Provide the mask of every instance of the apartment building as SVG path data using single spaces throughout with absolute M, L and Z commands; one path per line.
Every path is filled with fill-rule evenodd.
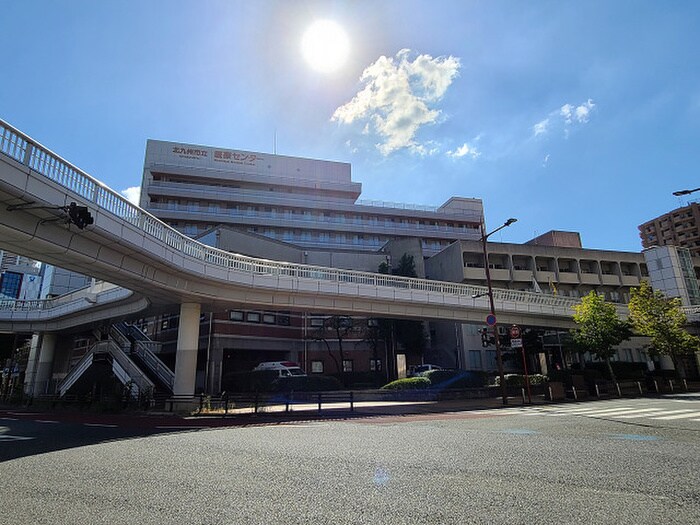
M 644 223 L 638 227 L 643 248 L 650 248 L 654 246 L 662 246 L 673 245 L 688 248 L 693 256 L 700 256 L 700 206 L 696 201 Z

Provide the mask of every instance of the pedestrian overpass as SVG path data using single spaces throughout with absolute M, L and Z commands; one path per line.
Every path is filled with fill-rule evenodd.
M 443 320 L 458 322 L 483 322 L 490 309 L 485 287 L 267 260 L 230 253 L 205 245 L 178 232 L 18 130 L 0 119 L 0 248 L 116 284 L 111 293 L 131 301 L 114 301 L 115 314 L 147 305 L 180 305 L 180 315 L 174 391 L 175 396 L 189 397 L 193 395 L 200 312 L 205 310 L 241 307 L 382 317 Z M 567 328 L 573 326 L 571 314 L 577 299 L 495 288 L 493 294 L 499 322 Z M 28 327 L 44 322 L 46 330 L 55 330 L 90 317 L 93 306 L 89 302 L 73 303 L 74 310 L 68 313 L 65 306 L 59 316 L 53 305 L 39 301 L 22 308 L 0 309 L 0 326 L 8 322 L 16 331 L 23 325 L 16 311 L 23 310 Z M 69 216 L 72 202 L 88 208 L 95 222 L 81 230 Z M 110 308 L 103 303 L 99 309 L 105 317 L 110 314 Z

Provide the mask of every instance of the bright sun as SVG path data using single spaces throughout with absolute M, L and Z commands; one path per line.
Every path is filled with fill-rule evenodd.
M 340 25 L 330 20 L 318 20 L 307 29 L 302 39 L 301 47 L 304 58 L 313 69 L 323 73 L 330 73 L 339 69 L 345 62 L 349 53 L 349 42 L 346 33 Z

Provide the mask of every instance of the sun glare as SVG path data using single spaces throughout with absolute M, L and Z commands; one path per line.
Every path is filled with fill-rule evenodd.
M 302 54 L 309 65 L 314 69 L 323 73 L 330 73 L 339 69 L 345 62 L 349 53 L 349 43 L 347 35 L 341 26 L 331 20 L 318 20 L 309 27 L 304 34 L 301 44 Z

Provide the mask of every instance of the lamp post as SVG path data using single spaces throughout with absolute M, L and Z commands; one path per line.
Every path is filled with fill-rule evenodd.
M 681 196 L 688 195 L 695 192 L 700 190 L 700 188 L 696 188 L 691 190 L 687 189 L 677 191 L 673 192 L 674 197 L 675 196 Z
M 509 226 L 518 220 L 514 218 L 509 218 L 504 224 L 487 234 L 485 232 L 483 218 L 481 224 L 481 231 L 482 235 L 481 239 L 483 248 L 484 260 L 491 316 L 495 320 L 495 310 L 492 286 L 491 282 L 487 248 L 487 241 L 488 237 L 504 228 Z M 501 391 L 503 404 L 507 406 L 507 390 L 504 377 L 503 363 L 497 327 L 497 323 L 495 321 L 493 326 L 494 338 L 499 376 L 500 376 Z

